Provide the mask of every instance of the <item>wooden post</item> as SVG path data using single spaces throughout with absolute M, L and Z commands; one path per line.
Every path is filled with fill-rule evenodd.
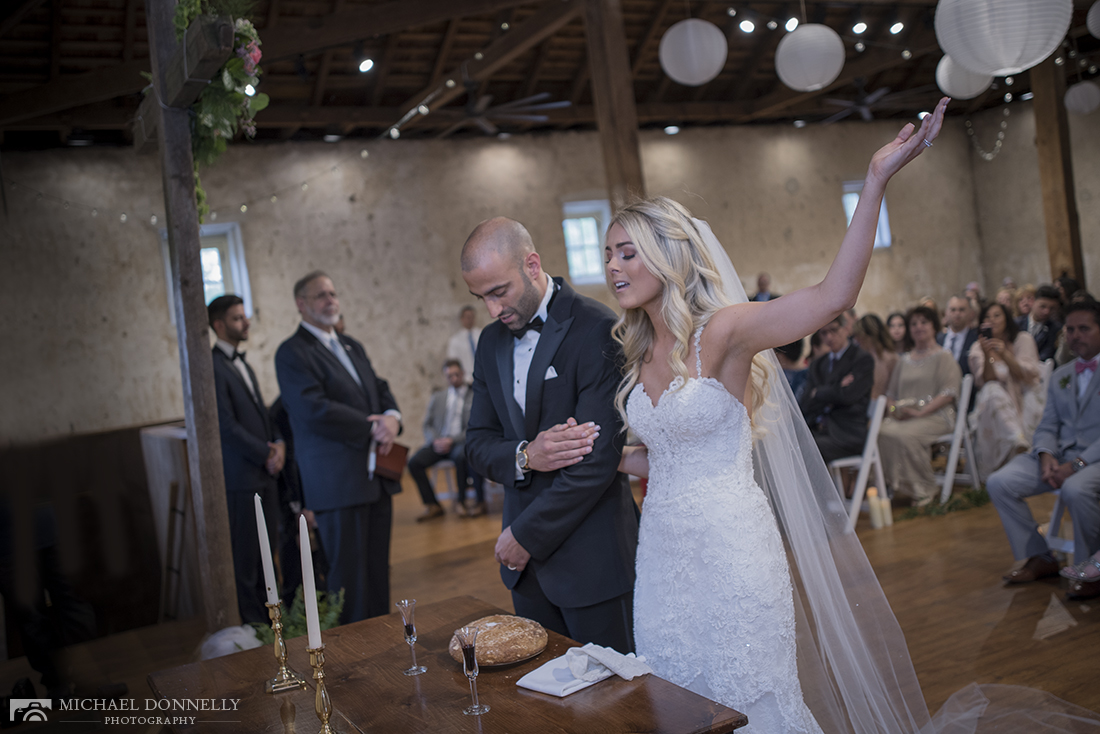
M 175 306 L 183 389 L 192 502 L 194 511 L 204 610 L 208 630 L 213 631 L 240 623 L 235 587 L 210 344 L 200 262 L 199 222 L 194 192 L 193 162 L 187 108 L 159 107 L 162 173 L 172 270 L 175 287 Z M 164 98 L 168 72 L 179 49 L 173 26 L 174 0 L 145 0 L 151 60 L 155 87 Z
M 613 209 L 619 208 L 635 196 L 646 196 L 638 138 L 638 122 L 634 96 L 633 81 L 626 41 L 620 0 L 584 0 L 588 62 L 597 122 L 603 154 L 610 201 Z
M 1055 53 L 1030 70 L 1033 91 L 1037 149 L 1047 243 L 1052 279 L 1065 274 L 1077 280 L 1082 288 L 1086 288 L 1067 117 L 1064 101 L 1066 88 L 1064 67 L 1054 64 Z

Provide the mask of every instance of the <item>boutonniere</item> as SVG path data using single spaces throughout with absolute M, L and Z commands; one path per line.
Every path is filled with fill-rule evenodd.
M 1071 381 L 1071 377 L 1067 375 L 1061 378 L 1059 382 L 1059 386 L 1063 389 L 1067 388 Z

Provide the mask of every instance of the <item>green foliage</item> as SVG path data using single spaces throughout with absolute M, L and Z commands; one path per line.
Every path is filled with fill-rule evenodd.
M 337 593 L 325 592 L 317 592 L 319 624 L 321 631 L 339 626 L 339 618 L 345 603 L 344 588 Z M 289 612 L 284 611 L 282 619 L 284 641 L 307 634 L 303 588 L 299 585 Z M 253 624 L 257 631 L 257 635 L 264 644 L 274 644 L 274 633 L 270 625 Z
M 972 489 L 962 492 L 954 492 L 945 504 L 941 504 L 935 501 L 922 508 L 912 507 L 905 511 L 898 519 L 905 520 L 920 517 L 940 516 L 952 512 L 966 510 L 984 506 L 990 502 L 989 495 L 984 488 Z
M 178 40 L 182 40 L 184 34 L 194 19 L 201 15 L 228 16 L 234 18 L 246 18 L 252 16 L 256 3 L 252 0 L 178 0 L 174 15 L 174 23 Z

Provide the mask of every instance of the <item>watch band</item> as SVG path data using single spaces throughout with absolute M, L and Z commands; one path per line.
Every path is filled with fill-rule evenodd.
M 1073 470 L 1075 473 L 1086 467 L 1088 464 L 1080 457 L 1078 457 L 1073 460 L 1071 465 Z

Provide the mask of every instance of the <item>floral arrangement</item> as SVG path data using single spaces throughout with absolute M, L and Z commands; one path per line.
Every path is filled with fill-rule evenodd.
M 322 631 L 339 626 L 339 618 L 345 603 L 344 588 L 337 592 L 317 592 L 319 625 Z M 283 638 L 287 640 L 305 635 L 307 631 L 304 602 L 303 589 L 299 584 L 290 609 L 282 614 Z M 259 639 L 265 644 L 274 644 L 274 633 L 269 624 L 253 624 Z
M 1071 379 L 1068 375 L 1062 377 L 1059 381 L 1059 385 L 1061 389 L 1065 389 L 1071 383 Z
M 246 0 L 180 0 L 175 9 L 174 22 L 178 39 L 182 40 L 191 23 L 200 15 L 228 15 L 235 18 L 233 46 L 235 53 L 206 87 L 191 108 L 191 138 L 194 163 L 196 201 L 201 223 L 210 210 L 199 176 L 199 167 L 212 165 L 226 149 L 228 143 L 239 131 L 249 138 L 256 136 L 255 114 L 267 107 L 270 101 L 268 95 L 255 91 L 262 71 L 259 65 L 262 55 L 259 36 L 252 22 L 244 17 L 250 13 L 251 3 Z

